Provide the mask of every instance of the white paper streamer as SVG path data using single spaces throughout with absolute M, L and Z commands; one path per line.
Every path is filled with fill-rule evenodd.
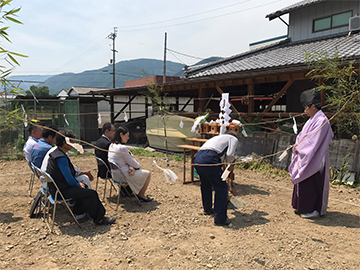
M 289 147 L 285 149 L 281 155 L 279 156 L 278 160 L 281 161 L 287 156 L 288 152 L 292 147 L 293 146 L 289 146 Z
M 184 126 L 184 122 L 183 124 L 182 118 L 179 125 L 179 127 L 182 129 Z
M 232 111 L 230 108 L 231 105 L 230 104 L 228 100 L 229 100 L 229 93 L 223 93 L 222 96 L 222 98 L 219 104 L 220 108 L 219 119 L 221 122 L 220 134 L 225 134 L 226 128 L 228 125 L 231 118 L 230 116 L 229 116 Z
M 293 118 L 293 123 L 294 121 L 293 129 L 295 134 L 297 134 L 298 133 L 297 124 L 294 116 Z
M 175 183 L 178 178 L 176 174 L 172 171 L 169 169 L 164 169 L 157 165 L 156 161 L 154 159 L 153 162 L 157 168 L 158 168 L 164 172 L 165 178 L 168 184 L 169 182 L 170 184 L 169 178 L 171 178 L 171 180 Z
M 101 114 L 99 112 L 98 115 L 98 124 L 102 124 Z
M 242 135 L 243 133 L 244 137 L 248 137 L 248 134 L 247 134 L 245 129 L 243 124 L 242 126 Z
M 228 177 L 230 173 L 231 172 L 227 169 L 230 167 L 230 163 L 226 168 L 221 176 L 222 180 L 225 181 L 226 181 L 226 180 Z
M 25 118 L 24 125 L 26 128 L 28 125 L 28 123 L 27 120 L 28 122 L 27 118 L 28 118 L 27 114 L 25 114 Z
M 67 119 L 66 118 L 66 114 L 63 114 L 63 117 L 65 122 L 68 127 L 69 125 L 69 123 Z
M 284 151 L 279 157 L 278 160 L 281 161 L 286 157 L 288 153 L 287 154 L 287 149 L 285 150 Z
M 70 145 L 74 148 L 81 154 L 85 153 L 84 152 L 82 145 L 81 145 L 77 143 L 72 143 L 71 144 L 70 139 L 69 137 L 65 137 L 65 139 L 66 143 Z
M 208 114 L 201 116 L 197 118 L 194 122 L 193 127 L 192 125 L 191 131 L 192 133 L 196 133 L 197 129 L 199 128 L 200 122 L 208 116 Z
M 124 121 L 127 122 L 128 122 L 128 117 L 126 111 L 124 111 Z

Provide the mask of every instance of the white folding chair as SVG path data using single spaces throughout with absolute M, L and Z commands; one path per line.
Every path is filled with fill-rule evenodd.
M 95 156 L 95 158 L 97 162 L 98 167 L 101 166 L 105 166 L 105 167 L 107 171 L 106 172 L 106 179 L 103 180 L 105 180 L 104 193 L 103 198 L 103 202 L 105 199 L 106 191 L 107 181 L 111 181 L 110 176 L 109 178 L 110 172 L 110 170 L 106 163 L 100 158 Z M 98 187 L 99 176 L 97 176 L 96 187 L 96 192 Z
M 30 218 L 32 218 L 39 217 L 41 214 L 41 218 L 44 219 L 44 215 L 46 210 L 46 190 L 47 189 L 42 186 L 40 190 L 37 194 L 34 199 L 34 201 L 30 210 Z M 30 163 L 31 168 L 34 175 L 34 177 L 38 178 L 41 183 L 43 182 L 42 177 L 42 171 L 32 163 Z
M 118 186 L 117 187 L 117 194 L 118 192 L 117 200 L 117 204 L 116 209 L 117 211 L 119 203 L 121 192 L 121 187 L 122 187 L 126 190 L 127 190 L 127 186 L 129 186 L 133 193 L 135 198 L 136 198 L 137 203 L 141 206 L 142 204 L 138 197 L 133 190 L 132 190 L 130 185 L 128 184 L 131 180 L 121 171 L 120 167 L 116 163 L 109 161 L 110 168 L 113 170 L 116 170 L 116 172 L 120 177 L 120 181 L 118 181 L 114 180 L 114 177 L 111 178 L 111 182 L 112 184 L 110 188 L 110 196 L 111 198 L 111 193 L 113 186 L 115 189 L 114 185 Z M 129 194 L 128 194 L 129 196 L 131 195 Z
M 29 184 L 28 193 L 31 198 L 31 195 L 32 191 L 35 178 L 35 174 L 34 169 L 32 162 L 28 161 L 28 165 L 30 168 L 31 172 L 31 176 Z
M 70 208 L 68 204 L 72 199 L 72 198 L 65 199 L 52 177 L 48 173 L 41 171 L 45 181 L 49 184 L 50 183 L 51 183 L 55 186 L 56 190 L 54 196 L 51 195 L 48 188 L 47 187 L 46 195 L 47 193 L 46 210 L 44 215 L 44 219 L 51 233 L 53 232 L 54 223 L 56 212 L 56 205 L 58 204 L 62 204 L 66 207 L 73 218 L 77 225 L 81 228 L 80 224 L 79 223 L 74 214 Z M 50 203 L 53 207 L 53 209 L 51 217 L 52 220 L 51 225 L 49 224 L 50 214 Z

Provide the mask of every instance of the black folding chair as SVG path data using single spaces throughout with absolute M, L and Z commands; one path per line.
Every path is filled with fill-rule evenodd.
M 133 193 L 135 198 L 136 198 L 137 203 L 141 206 L 142 204 L 138 197 L 135 193 L 131 188 L 131 187 L 128 183 L 132 181 L 121 171 L 120 167 L 116 163 L 109 161 L 110 168 L 113 170 L 117 170 L 116 171 L 120 177 L 120 181 L 116 181 L 112 176 L 111 182 L 112 184 L 110 188 L 110 198 L 111 196 L 111 192 L 113 187 L 117 186 L 117 191 L 118 195 L 117 198 L 117 202 L 116 211 L 118 208 L 119 202 L 121 194 L 121 187 L 123 187 L 123 189 L 127 191 L 127 187 L 129 186 Z M 129 194 L 128 194 L 129 196 L 131 195 Z
M 98 166 L 105 166 L 106 170 L 106 178 L 102 180 L 105 180 L 104 192 L 103 201 L 105 200 L 106 191 L 107 181 L 111 181 L 111 178 L 109 177 L 110 173 L 110 170 L 105 162 L 100 158 L 95 156 L 95 158 L 97 162 L 98 168 L 100 167 Z M 97 176 L 96 187 L 96 192 L 98 187 L 99 176 Z

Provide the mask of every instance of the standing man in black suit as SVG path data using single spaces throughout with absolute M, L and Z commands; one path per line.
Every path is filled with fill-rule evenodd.
M 105 151 L 95 148 L 95 156 L 102 159 L 107 165 L 109 168 L 108 158 L 108 154 L 107 150 L 108 150 L 111 143 L 111 141 L 114 137 L 115 133 L 115 129 L 114 125 L 108 122 L 103 125 L 102 130 L 102 136 L 96 141 L 95 146 L 96 146 L 107 151 Z M 98 165 L 98 177 L 105 179 L 107 170 L 105 166 L 101 165 Z

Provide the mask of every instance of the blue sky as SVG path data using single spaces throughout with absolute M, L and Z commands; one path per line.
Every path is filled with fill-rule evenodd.
M 116 51 L 116 62 L 140 58 L 146 58 L 163 59 L 164 49 L 164 36 L 167 31 L 167 47 L 172 50 L 183 54 L 167 52 L 167 60 L 191 65 L 205 58 L 213 56 L 227 57 L 247 51 L 251 43 L 287 34 L 287 26 L 278 19 L 271 21 L 265 18 L 266 15 L 300 1 L 298 0 L 224 0 L 220 1 L 206 0 L 184 0 L 180 1 L 168 0 L 63 0 L 59 1 L 51 0 L 13 0 L 10 8 L 22 7 L 18 18 L 25 24 L 19 25 L 5 23 L 11 27 L 8 31 L 12 44 L 1 44 L 7 49 L 27 55 L 29 58 L 19 58 L 21 66 L 16 68 L 11 75 L 49 75 L 70 72 L 78 73 L 87 70 L 96 69 L 106 66 L 112 57 L 111 42 L 107 37 L 117 26 Z M 282 17 L 287 21 L 287 16 Z M 193 56 L 189 57 L 181 54 Z

